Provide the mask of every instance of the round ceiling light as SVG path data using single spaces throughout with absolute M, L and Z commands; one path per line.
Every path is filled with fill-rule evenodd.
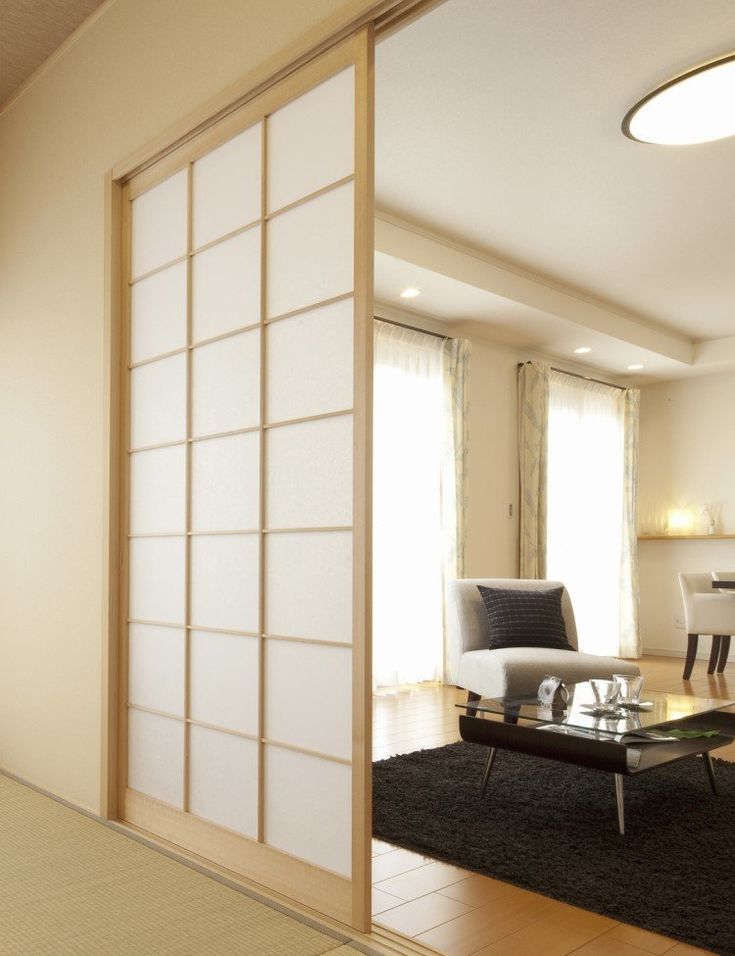
M 421 291 L 414 287 L 407 287 L 401 291 L 400 296 L 401 298 L 408 299 L 414 298 L 420 295 Z
M 574 349 L 574 353 L 577 354 L 586 354 L 592 351 L 593 350 L 589 347 L 583 346 Z
M 662 145 L 689 145 L 710 142 L 735 135 L 735 54 L 730 54 L 678 76 L 650 93 L 629 110 L 623 120 L 622 129 L 626 136 L 639 142 Z

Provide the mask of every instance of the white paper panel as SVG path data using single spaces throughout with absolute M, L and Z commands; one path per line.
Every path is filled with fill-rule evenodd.
M 192 624 L 199 626 L 255 632 L 258 628 L 259 581 L 258 576 L 259 546 L 257 534 L 245 535 L 195 536 L 191 538 L 191 604 Z
M 186 355 L 180 354 L 133 369 L 130 374 L 131 402 L 131 434 L 130 439 L 132 448 L 180 440 L 186 438 Z
M 251 837 L 257 838 L 258 818 L 258 747 L 256 742 L 232 735 L 196 726 L 190 728 L 190 768 L 189 795 L 191 813 Z
M 268 528 L 291 528 L 352 525 L 352 415 L 346 415 L 333 418 L 268 429 L 266 467 L 267 523 Z
M 129 556 L 130 572 L 130 594 L 129 599 L 130 617 L 139 620 L 178 624 L 184 624 L 184 592 L 185 538 L 135 538 L 130 540 Z
M 351 673 L 352 652 L 348 648 L 275 640 L 266 640 L 265 735 L 268 739 L 299 746 L 334 756 L 349 759 L 351 755 L 352 680 Z
M 290 854 L 346 876 L 351 876 L 351 768 L 346 765 L 268 745 L 265 749 L 265 838 L 267 843 Z
M 184 169 L 132 200 L 132 236 L 131 279 L 144 274 L 185 254 L 187 250 L 187 171 Z
M 268 421 L 281 421 L 349 408 L 353 406 L 353 338 L 354 304 L 351 298 L 267 326 L 267 405 Z
M 212 434 L 257 425 L 259 421 L 260 389 L 259 380 L 260 344 L 260 331 L 252 330 L 193 350 L 193 369 L 192 424 L 194 436 Z
M 196 343 L 235 329 L 258 323 L 260 319 L 260 227 L 255 227 L 195 255 L 193 259 L 192 290 L 192 306 L 193 338 Z
M 171 447 L 133 453 L 130 457 L 130 531 L 135 534 L 176 531 L 185 533 L 185 522 L 186 449 L 182 444 Z
M 191 688 L 190 710 L 192 718 L 204 722 L 254 735 L 258 734 L 259 668 L 259 643 L 258 638 L 198 631 L 192 631 L 190 652 Z
M 192 442 L 192 530 L 205 531 L 257 529 L 259 524 L 259 448 L 260 440 L 257 432 Z
M 193 246 L 198 247 L 252 222 L 260 217 L 261 183 L 261 128 L 259 124 L 246 130 L 194 163 L 193 168 Z
M 352 642 L 352 532 L 313 532 L 268 535 L 266 545 L 266 632 L 272 634 L 344 642 Z
M 136 363 L 186 346 L 186 262 L 181 262 L 134 284 L 131 290 L 131 362 Z
M 355 96 L 354 67 L 349 67 L 272 114 L 268 119 L 268 211 L 274 211 L 352 173 L 354 169 L 354 141 L 355 137 L 354 104 Z
M 353 290 L 354 208 L 353 185 L 349 183 L 305 203 L 271 220 L 268 229 L 268 317 L 278 316 Z
M 185 631 L 181 629 L 132 624 L 129 628 L 128 697 L 130 703 L 184 717 L 184 687 Z
M 128 787 L 180 808 L 183 802 L 184 723 L 177 720 L 130 709 L 128 713 Z

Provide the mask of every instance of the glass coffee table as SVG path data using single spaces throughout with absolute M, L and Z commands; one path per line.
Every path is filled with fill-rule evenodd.
M 624 781 L 626 776 L 634 776 L 682 759 L 702 755 L 712 792 L 718 792 L 710 752 L 735 740 L 735 712 L 725 710 L 733 705 L 732 701 L 647 691 L 638 710 L 618 708 L 612 713 L 596 713 L 591 686 L 587 682 L 568 686 L 568 703 L 553 706 L 541 705 L 536 695 L 479 700 L 455 705 L 468 712 L 459 717 L 460 734 L 463 740 L 484 745 L 489 748 L 479 795 L 484 795 L 498 750 L 509 750 L 614 773 L 619 829 L 624 834 Z M 709 736 L 683 736 L 706 732 Z M 681 731 L 682 736 L 670 735 Z

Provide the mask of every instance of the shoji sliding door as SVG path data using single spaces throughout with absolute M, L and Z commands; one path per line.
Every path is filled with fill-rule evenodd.
M 122 483 L 127 547 L 124 555 L 120 730 L 121 818 L 348 923 L 364 928 L 369 918 L 369 513 L 372 207 L 372 37 L 365 31 L 323 55 L 129 182 L 124 198 L 127 244 L 126 468 Z

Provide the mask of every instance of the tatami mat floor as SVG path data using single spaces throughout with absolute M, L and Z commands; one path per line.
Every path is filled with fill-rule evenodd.
M 240 956 L 358 956 L 359 951 L 338 938 L 291 917 L 163 855 L 7 777 L 0 775 L 0 955 L 5 956 Z
M 375 840 L 373 844 L 373 911 L 375 921 L 430 946 L 447 956 L 649 956 L 712 956 L 706 951 L 567 905 L 532 892 Z M 466 694 L 454 688 L 425 684 L 382 690 L 374 697 L 374 759 L 450 743 L 459 739 L 456 703 L 466 700 Z M 735 700 L 735 662 L 728 674 L 707 676 L 706 662 L 698 660 L 691 683 L 681 680 L 683 660 L 647 656 L 640 664 L 650 689 Z M 717 756 L 735 761 L 735 745 L 717 751 Z

